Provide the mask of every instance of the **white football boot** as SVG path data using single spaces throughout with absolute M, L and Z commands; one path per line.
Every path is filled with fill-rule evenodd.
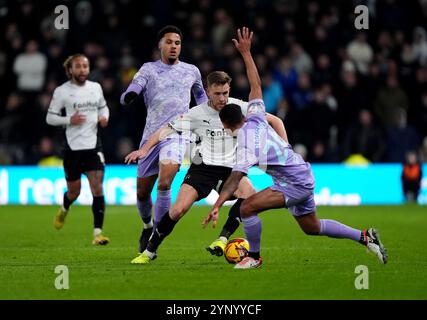
M 262 264 L 262 259 L 261 257 L 257 260 L 251 257 L 246 257 L 233 268 L 238 269 L 244 269 L 259 268 Z
M 375 255 L 377 256 L 381 263 L 386 264 L 388 260 L 388 256 L 386 248 L 385 248 L 380 240 L 380 237 L 378 231 L 373 228 L 370 228 L 365 231 L 366 241 L 366 245 L 369 251 Z

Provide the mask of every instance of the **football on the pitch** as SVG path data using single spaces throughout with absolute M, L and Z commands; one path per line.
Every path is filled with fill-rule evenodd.
M 238 238 L 228 241 L 228 242 L 224 250 L 224 256 L 228 263 L 234 264 L 238 263 L 242 260 L 247 256 L 248 256 L 249 248 L 249 244 L 247 240 L 243 238 Z

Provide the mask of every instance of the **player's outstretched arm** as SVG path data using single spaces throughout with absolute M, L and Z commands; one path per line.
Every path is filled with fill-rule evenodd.
M 164 139 L 170 134 L 173 132 L 173 128 L 172 130 L 169 126 L 164 126 L 157 130 L 149 139 L 143 146 L 142 148 L 134 151 L 128 154 L 125 158 L 124 162 L 127 164 L 138 161 L 140 159 L 145 157 L 154 146 Z
M 247 27 L 243 27 L 242 30 L 238 29 L 237 31 L 238 39 L 232 39 L 233 42 L 236 48 L 241 54 L 245 64 L 246 68 L 247 75 L 251 90 L 249 96 L 249 101 L 256 99 L 262 99 L 262 92 L 261 81 L 254 61 L 250 51 L 253 34 Z
M 141 93 L 142 89 L 141 87 L 135 84 L 131 83 L 125 92 L 121 95 L 120 99 L 120 103 L 123 105 L 128 105 L 132 103 L 138 96 Z
M 266 114 L 266 119 L 269 124 L 276 132 L 285 142 L 289 143 L 286 130 L 283 122 L 280 118 L 269 113 Z
M 225 183 L 223 188 L 217 200 L 212 209 L 208 215 L 201 224 L 205 227 L 212 221 L 212 227 L 215 229 L 219 213 L 219 210 L 226 201 L 229 200 L 238 188 L 240 181 L 245 175 L 243 172 L 237 171 L 233 171 L 230 175 Z

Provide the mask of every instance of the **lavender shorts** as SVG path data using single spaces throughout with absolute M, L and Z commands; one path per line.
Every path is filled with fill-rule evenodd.
M 314 189 L 312 188 L 298 187 L 291 185 L 282 186 L 278 184 L 275 184 L 269 188 L 273 189 L 272 190 L 281 192 L 283 194 L 285 201 L 285 207 L 289 209 L 293 216 L 302 216 L 310 213 L 315 212 L 316 208 L 314 197 Z
M 155 175 L 159 173 L 159 163 L 160 161 L 164 163 L 168 161 L 171 161 L 175 163 L 181 164 L 184 158 L 187 142 L 185 139 L 177 138 L 169 138 L 161 142 L 151 149 L 147 156 L 139 160 L 138 163 L 137 177 L 140 178 L 147 177 Z M 140 146 L 141 147 L 146 141 L 143 141 Z

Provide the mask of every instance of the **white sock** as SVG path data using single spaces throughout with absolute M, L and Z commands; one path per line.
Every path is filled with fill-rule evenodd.
M 228 239 L 226 237 L 222 236 L 218 238 L 220 239 L 220 240 L 226 243 L 228 242 Z
M 155 257 L 155 252 L 151 252 L 146 249 L 144 252 L 146 254 L 147 254 L 150 259 L 153 259 L 154 255 Z
M 148 224 L 144 223 L 144 229 L 152 228 L 153 227 L 153 223 L 151 220 Z
M 102 229 L 98 228 L 94 228 L 94 237 L 95 237 L 100 234 L 102 233 Z

